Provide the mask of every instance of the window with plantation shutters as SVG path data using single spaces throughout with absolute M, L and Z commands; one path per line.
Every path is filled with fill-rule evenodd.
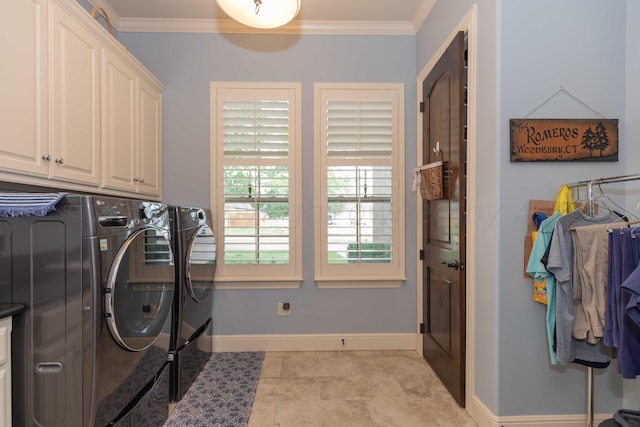
M 300 84 L 234 83 L 212 83 L 212 151 L 215 157 L 215 166 L 212 171 L 217 230 L 219 245 L 217 282 L 227 282 L 242 286 L 279 283 L 279 287 L 297 286 L 301 280 L 300 263 L 300 186 L 299 172 Z
M 315 143 L 316 185 L 315 198 L 320 220 L 316 221 L 315 237 L 316 245 L 316 281 L 320 287 L 399 287 L 404 279 L 403 258 L 404 254 L 403 179 L 403 86 L 398 84 L 315 84 Z

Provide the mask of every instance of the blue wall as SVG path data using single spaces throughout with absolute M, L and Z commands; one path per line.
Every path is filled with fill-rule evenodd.
M 493 414 L 501 416 L 568 414 L 584 414 L 586 410 L 586 369 L 578 366 L 554 367 L 548 361 L 544 323 L 545 307 L 532 301 L 530 280 L 523 278 L 523 237 L 526 232 L 528 199 L 553 199 L 560 183 L 632 173 L 625 160 L 629 154 L 638 153 L 637 144 L 625 138 L 625 101 L 631 84 L 626 76 L 627 60 L 637 73 L 638 53 L 626 49 L 627 40 L 638 40 L 627 33 L 627 1 L 567 0 L 562 1 L 492 0 L 478 2 L 461 0 L 454 2 L 439 1 L 417 35 L 417 70 L 421 69 L 472 5 L 477 2 L 477 132 L 475 159 L 476 200 L 473 207 L 478 219 L 472 226 L 476 234 L 474 281 L 474 394 Z M 620 119 L 620 162 L 595 164 L 573 163 L 509 163 L 509 119 L 527 117 L 596 117 Z M 595 393 L 595 413 L 611 413 L 621 406 L 622 386 L 614 362 L 608 370 L 596 370 Z M 632 193 L 614 188 L 607 192 L 624 204 Z M 638 94 L 638 84 L 633 82 L 634 92 Z M 566 91 L 552 97 L 563 86 Z
M 210 202 L 210 128 L 209 85 L 211 81 L 289 81 L 302 82 L 303 145 L 302 150 L 303 180 L 303 268 L 304 282 L 298 290 L 220 290 L 216 292 L 213 310 L 213 335 L 311 333 L 416 333 L 416 283 L 415 225 L 416 195 L 411 192 L 412 169 L 415 165 L 416 114 L 415 101 L 415 36 L 332 36 L 121 33 L 119 38 L 136 57 L 167 86 L 163 96 L 163 199 L 169 203 L 208 206 Z M 407 189 L 405 219 L 408 233 L 406 241 L 406 264 L 407 282 L 399 289 L 318 289 L 313 280 L 313 175 L 313 82 L 399 82 L 405 84 L 405 140 Z M 291 317 L 278 317 L 276 307 L 278 301 L 291 301 L 292 313 Z
M 500 413 L 505 416 L 526 413 L 581 413 L 585 412 L 586 369 L 576 365 L 552 368 L 543 353 L 545 334 L 541 323 L 535 321 L 544 319 L 544 307 L 531 302 L 531 284 L 522 278 L 522 239 L 516 239 L 526 222 L 528 199 L 553 199 L 559 184 L 592 178 L 622 175 L 625 171 L 626 139 L 620 138 L 620 161 L 594 164 L 577 163 L 537 164 L 509 163 L 509 119 L 520 117 L 559 117 L 618 118 L 621 130 L 625 123 L 625 89 L 626 1 L 579 0 L 563 1 L 546 0 L 534 2 L 520 0 L 502 2 L 500 25 L 500 131 L 502 172 L 500 181 L 501 213 L 500 255 L 501 265 L 498 291 L 500 311 L 500 383 Z M 621 378 L 615 371 L 615 361 L 609 370 L 595 370 L 595 412 L 612 412 L 621 405 Z M 522 383 L 528 384 L 516 396 L 512 391 Z M 562 85 L 569 95 L 563 91 L 545 103 Z M 540 390 L 547 390 L 541 397 Z M 610 188 L 606 194 L 614 194 Z

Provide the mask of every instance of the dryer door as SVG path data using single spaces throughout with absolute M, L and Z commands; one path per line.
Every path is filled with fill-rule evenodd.
M 186 286 L 189 294 L 192 299 L 199 303 L 205 301 L 213 289 L 213 283 L 216 265 L 216 246 L 214 234 L 210 227 L 206 224 L 200 227 L 188 244 L 186 270 Z
M 163 229 L 148 228 L 138 230 L 131 235 L 118 250 L 110 268 L 105 289 L 105 315 L 110 332 L 119 345 L 128 350 L 139 351 L 146 349 L 154 343 L 163 331 L 170 316 L 174 296 L 175 268 L 168 233 Z

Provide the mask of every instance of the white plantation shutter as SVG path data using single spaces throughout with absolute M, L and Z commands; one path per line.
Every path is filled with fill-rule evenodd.
M 295 243 L 299 237 L 294 220 L 298 214 L 297 201 L 299 190 L 295 176 L 297 172 L 299 135 L 299 90 L 295 87 L 283 85 L 272 88 L 265 84 L 214 83 L 211 88 L 214 99 L 215 120 L 216 180 L 216 195 L 219 217 L 217 235 L 222 236 L 222 252 L 218 257 L 219 277 L 226 280 L 239 280 L 267 274 L 275 280 L 299 275 L 299 257 Z
M 288 171 L 289 107 L 287 100 L 256 99 L 250 100 L 231 100 L 223 100 L 223 144 L 225 163 L 224 172 L 225 252 L 230 255 L 225 258 L 225 264 L 289 264 L 289 255 L 288 187 L 289 183 Z
M 258 158 L 265 157 L 283 159 L 288 159 L 289 135 L 289 103 L 285 100 L 224 100 L 223 105 L 223 142 L 225 158 L 229 159 L 233 158 L 237 159 Z
M 392 175 L 389 167 L 370 167 L 366 166 L 350 167 L 330 167 L 328 169 L 327 190 L 328 216 L 332 217 L 332 223 L 327 225 L 327 250 L 332 256 L 328 260 L 329 264 L 358 263 L 389 263 L 392 259 L 392 224 L 393 216 L 391 199 L 392 187 Z
M 251 166 L 227 166 L 224 171 L 224 180 L 225 254 L 225 264 L 289 264 L 288 173 L 286 167 Z
M 326 106 L 327 155 L 328 159 L 349 159 L 360 160 L 377 158 L 390 160 L 392 154 L 393 106 L 391 101 L 378 101 L 374 100 L 368 101 L 328 100 Z
M 334 216 L 333 224 L 328 224 L 327 241 L 327 249 L 331 254 L 343 253 L 348 262 L 388 263 L 392 259 L 391 236 L 391 224 L 392 218 L 391 203 L 392 176 L 391 171 L 393 136 L 393 105 L 391 100 L 327 100 L 326 106 L 327 156 L 327 188 L 328 212 Z M 342 258 L 333 256 L 327 261 L 332 264 L 343 263 Z M 340 252 L 346 235 L 351 239 L 342 252 Z
M 325 282 L 337 286 L 335 281 L 384 281 L 395 287 L 403 277 L 402 265 L 404 224 L 400 210 L 403 184 L 402 161 L 402 85 L 351 85 L 317 84 L 316 89 L 316 163 L 320 182 L 316 191 L 317 205 L 322 207 L 322 217 L 327 221 L 319 221 L 316 226 L 316 240 L 318 245 L 316 257 L 316 278 L 320 285 Z

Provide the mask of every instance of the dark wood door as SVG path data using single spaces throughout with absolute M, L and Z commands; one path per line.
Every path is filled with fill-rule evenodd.
M 445 180 L 448 180 L 449 190 L 442 199 L 423 201 L 423 246 L 425 253 L 423 265 L 423 316 L 425 327 L 423 342 L 424 357 L 460 405 L 465 405 L 465 293 L 465 163 L 466 157 L 465 130 L 465 50 L 464 33 L 460 31 L 423 83 L 424 112 L 423 117 L 423 164 L 442 160 L 445 164 Z

